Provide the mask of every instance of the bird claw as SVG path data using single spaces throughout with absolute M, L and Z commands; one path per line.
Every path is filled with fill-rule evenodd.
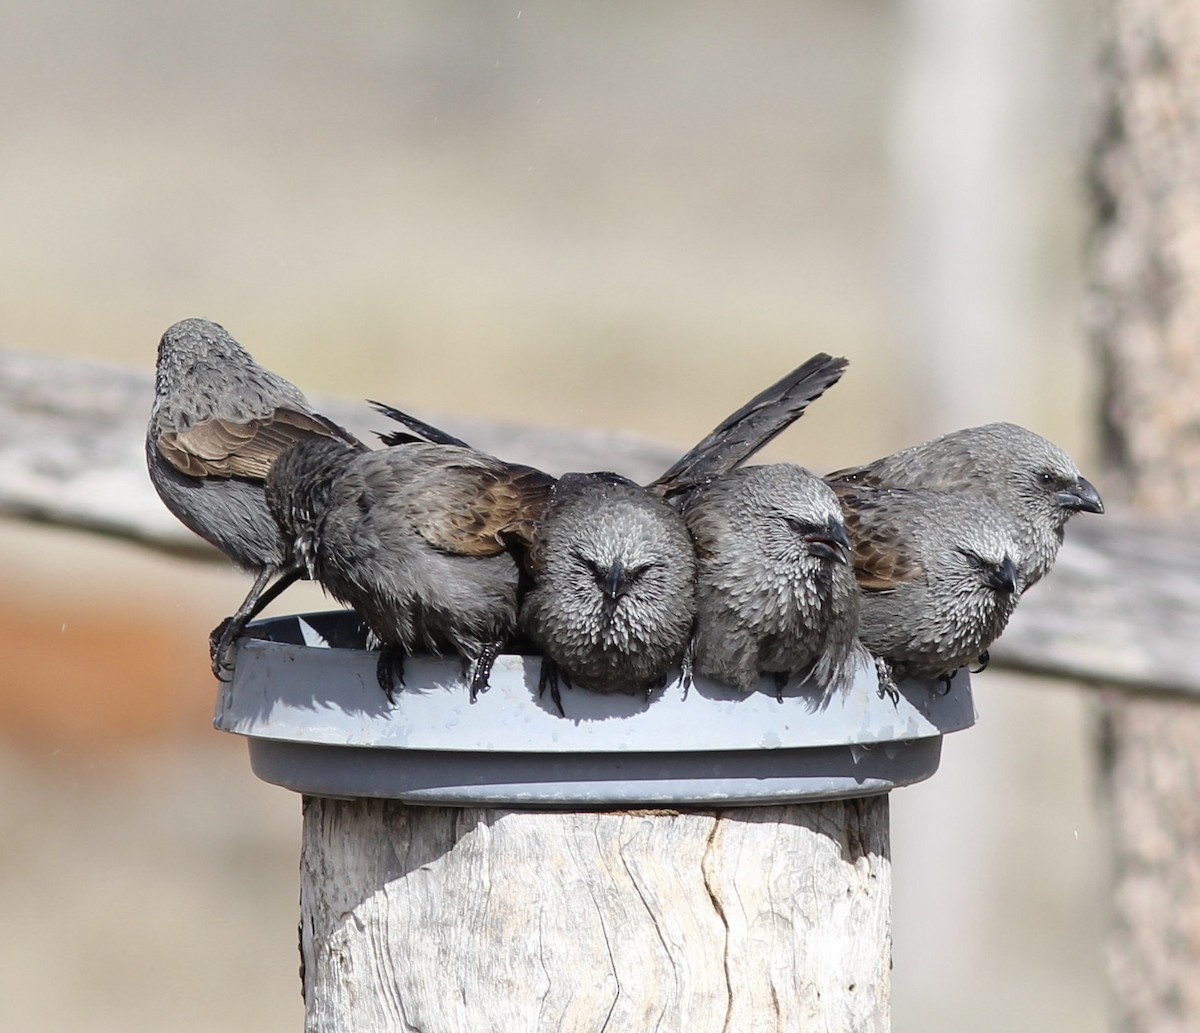
M 213 629 L 209 637 L 211 671 L 219 681 L 226 683 L 232 679 L 224 676 L 228 672 L 232 672 L 235 666 L 232 656 L 232 648 L 239 629 L 235 627 L 234 617 L 227 617 Z
M 937 680 L 942 687 L 938 695 L 943 696 L 948 695 L 952 688 L 953 681 L 958 669 L 942 674 Z
M 501 643 L 493 642 L 484 645 L 474 660 L 471 673 L 469 699 L 473 705 L 476 701 L 479 693 L 486 690 L 489 686 L 490 673 L 501 650 Z
M 379 685 L 384 692 L 390 705 L 394 706 L 396 702 L 395 689 L 397 684 L 403 688 L 405 684 L 404 675 L 405 655 L 403 650 L 397 646 L 383 645 L 380 649 L 376 672 Z
M 561 674 L 556 663 L 547 656 L 543 656 L 541 662 L 539 673 L 538 690 L 539 698 L 543 697 L 549 687 L 551 699 L 557 708 L 561 716 L 566 717 L 562 702 L 559 683 L 561 678 L 570 687 L 570 682 L 565 674 Z
M 875 664 L 878 680 L 877 694 L 879 699 L 888 698 L 894 706 L 898 706 L 900 695 L 891 667 L 886 660 L 881 657 L 875 657 Z
M 681 675 L 681 682 L 683 690 L 683 694 L 682 698 L 686 700 L 693 683 L 694 677 L 694 658 L 691 643 L 685 651 L 680 663 Z
M 783 691 L 789 680 L 789 674 L 781 672 L 774 672 L 773 677 L 776 690 L 776 699 L 778 703 L 782 705 L 784 701 Z
M 990 656 L 989 651 L 985 649 L 979 655 L 977 659 L 978 666 L 969 673 L 978 674 L 986 670 L 990 663 Z

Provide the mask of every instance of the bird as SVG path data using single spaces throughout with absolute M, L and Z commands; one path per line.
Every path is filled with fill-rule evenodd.
M 897 698 L 892 676 L 947 681 L 960 666 L 980 658 L 1004 628 L 1019 599 L 1022 557 L 1020 528 L 986 493 L 970 490 L 943 491 L 920 488 L 880 488 L 872 485 L 842 482 L 836 489 L 853 545 L 853 566 L 859 589 L 859 634 L 862 644 L 881 661 L 881 690 Z
M 569 473 L 559 478 L 540 520 L 533 526 L 527 561 L 533 582 L 521 605 L 520 625 L 544 656 L 538 690 L 549 688 L 552 698 L 562 713 L 558 681 L 603 693 L 651 694 L 681 662 L 689 641 L 694 613 L 696 562 L 691 540 L 679 512 L 635 482 L 611 472 Z
M 237 611 L 210 634 L 210 656 L 213 672 L 219 679 L 231 665 L 227 654 L 248 620 L 304 573 L 295 563 L 268 508 L 264 492 L 264 479 L 279 456 L 298 441 L 335 440 L 353 451 L 367 450 L 349 431 L 314 411 L 299 388 L 256 362 L 225 328 L 207 319 L 191 318 L 174 323 L 161 337 L 156 358 L 155 395 L 147 427 L 145 447 L 149 477 L 162 502 L 184 525 L 216 547 L 240 568 L 256 575 L 252 587 Z
M 825 478 L 836 487 L 841 485 L 979 492 L 988 496 L 1009 518 L 1016 530 L 1021 557 L 1021 590 L 1025 591 L 1048 573 L 1063 541 L 1065 523 L 1078 512 L 1104 513 L 1104 504 L 1097 490 L 1063 450 L 1045 438 L 1015 423 L 999 422 L 958 430 L 860 466 L 834 471 Z
M 694 671 L 749 694 L 764 675 L 774 678 L 777 698 L 783 703 L 782 690 L 792 676 L 809 677 L 826 700 L 834 691 L 848 689 L 857 668 L 868 659 L 858 639 L 858 590 L 850 560 L 851 544 L 837 497 L 819 476 L 793 463 L 741 467 L 715 479 L 691 495 L 682 513 L 695 545 L 698 566 L 697 609 L 689 660 Z
M 650 486 L 680 509 L 694 542 L 698 565 L 697 612 L 687 663 L 693 671 L 750 693 L 763 676 L 774 678 L 778 700 L 791 676 L 810 677 L 825 699 L 835 690 L 847 688 L 866 655 L 857 639 L 857 591 L 849 561 L 850 543 L 835 494 L 816 474 L 796 464 L 741 465 L 804 413 L 808 406 L 841 378 L 849 361 L 819 352 L 730 415 Z
M 403 683 L 405 657 L 418 652 L 454 652 L 462 659 L 472 702 L 486 686 L 495 659 L 517 626 L 520 571 L 513 553 L 526 527 L 545 507 L 555 478 L 533 468 L 509 463 L 470 448 L 421 440 L 396 441 L 391 447 L 360 453 L 338 440 L 313 440 L 297 444 L 278 459 L 266 478 L 266 500 L 298 563 L 334 597 L 356 611 L 381 644 L 376 678 L 390 701 L 395 703 L 395 686 Z

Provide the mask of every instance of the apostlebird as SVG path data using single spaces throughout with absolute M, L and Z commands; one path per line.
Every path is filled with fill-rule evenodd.
M 824 696 L 848 687 L 859 664 L 868 658 L 857 638 L 859 597 L 849 559 L 851 546 L 836 495 L 819 477 L 792 463 L 737 468 L 690 494 L 682 515 L 694 540 L 698 563 L 697 610 L 690 658 L 695 672 L 728 684 L 748 694 L 763 676 L 773 677 L 781 703 L 783 688 L 791 676 L 808 676 Z
M 1020 538 L 1014 522 L 985 494 L 973 491 L 937 491 L 926 489 L 876 488 L 869 485 L 842 484 L 837 487 L 854 547 L 854 570 L 861 590 L 859 632 L 862 644 L 891 669 L 882 673 L 883 688 L 894 694 L 889 675 L 927 679 L 948 679 L 959 667 L 979 659 L 1004 628 L 1019 598 Z
M 861 466 L 830 473 L 827 478 L 832 484 L 980 492 L 990 497 L 1008 517 L 1016 531 L 1021 559 L 1021 591 L 1040 580 L 1051 568 L 1064 536 L 1064 525 L 1076 512 L 1104 513 L 1101 496 L 1062 449 L 1035 433 L 1012 423 L 994 423 L 959 430 Z
M 517 624 L 519 568 L 510 551 L 545 506 L 555 479 L 533 468 L 510 464 L 473 449 L 423 441 L 399 441 L 392 447 L 360 454 L 342 441 L 305 441 L 286 452 L 273 466 L 266 480 L 267 501 L 286 539 L 293 544 L 296 559 L 333 597 L 355 609 L 381 643 L 377 680 L 392 700 L 396 683 L 403 684 L 403 658 L 416 652 L 455 652 L 462 658 L 472 701 L 487 684 L 492 664 Z
M 154 401 L 147 430 L 146 453 L 149 476 L 163 503 L 179 520 L 230 558 L 237 566 L 257 575 L 253 586 L 238 610 L 212 633 L 210 643 L 213 672 L 220 678 L 230 646 L 252 616 L 304 573 L 295 563 L 266 504 L 263 482 L 278 456 L 298 441 L 335 440 L 352 452 L 366 449 L 352 434 L 314 411 L 296 386 L 257 364 L 223 327 L 204 319 L 186 319 L 166 330 L 158 346 Z
M 821 353 L 813 357 L 724 420 L 712 433 L 673 465 L 653 486 L 680 508 L 698 553 L 697 612 L 689 659 L 693 670 L 749 693 L 764 675 L 773 678 L 781 701 L 783 687 L 791 676 L 808 676 L 825 696 L 848 686 L 865 654 L 857 639 L 857 592 L 849 556 L 850 544 L 836 497 L 818 476 L 792 463 L 742 468 L 741 464 L 803 414 L 808 405 L 839 380 L 848 362 Z
M 598 692 L 649 693 L 664 682 L 670 668 L 680 665 L 689 639 L 694 613 L 696 560 L 688 533 L 679 513 L 642 487 L 613 473 L 574 473 L 560 477 L 543 515 L 532 531 L 528 562 L 533 581 L 521 608 L 521 626 L 544 656 L 540 688 L 548 687 L 561 711 L 557 679 Z

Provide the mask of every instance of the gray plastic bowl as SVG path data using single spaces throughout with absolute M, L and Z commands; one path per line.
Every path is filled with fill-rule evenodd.
M 214 726 L 248 738 L 252 769 L 263 780 L 314 796 L 395 798 L 409 803 L 544 808 L 714 807 L 772 804 L 873 795 L 926 779 L 938 769 L 942 734 L 971 726 L 975 719 L 968 674 L 961 670 L 950 686 L 912 681 L 901 683 L 899 703 L 880 697 L 873 668 L 860 669 L 851 689 L 822 705 L 806 683 L 790 684 L 780 704 L 772 681 L 746 697 L 718 683 L 698 677 L 686 697 L 678 677 L 649 699 L 562 688 L 565 716 L 537 692 L 540 657 L 504 654 L 496 662 L 489 689 L 472 705 L 458 660 L 436 657 L 411 657 L 393 707 L 376 683 L 376 653 L 366 650 L 364 629 L 351 612 L 339 611 L 258 620 L 240 642 L 233 679 L 221 687 Z

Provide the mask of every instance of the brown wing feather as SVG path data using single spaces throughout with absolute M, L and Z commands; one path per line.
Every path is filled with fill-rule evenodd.
M 322 416 L 280 407 L 268 417 L 241 422 L 216 418 L 199 424 L 180 432 L 164 432 L 156 439 L 159 453 L 182 473 L 193 477 L 216 476 L 263 480 L 279 455 L 298 442 L 315 437 L 337 438 L 355 446 L 360 443 L 349 432 Z
M 485 556 L 498 554 L 515 541 L 528 545 L 547 502 L 555 479 L 530 467 L 512 465 L 490 469 L 450 465 L 435 471 L 413 508 L 413 525 L 426 541 L 438 548 L 462 555 Z
M 853 556 L 856 580 L 863 591 L 883 592 L 891 590 L 901 583 L 920 579 L 925 576 L 925 569 L 911 553 L 905 535 L 872 498 L 856 491 L 848 484 L 833 485 L 843 507 L 847 529 L 853 543 Z

